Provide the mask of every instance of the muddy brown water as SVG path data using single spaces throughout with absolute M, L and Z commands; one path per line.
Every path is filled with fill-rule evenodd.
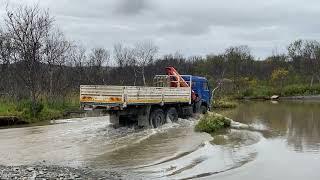
M 320 168 L 320 102 L 300 102 L 296 101 L 280 102 L 268 102 L 243 102 L 237 109 L 219 112 L 237 121 L 250 125 L 250 128 L 232 129 L 212 135 L 193 132 L 196 119 L 179 119 L 178 123 L 169 123 L 158 129 L 139 130 L 134 128 L 121 128 L 115 129 L 111 126 L 107 117 L 91 117 L 54 121 L 53 125 L 6 129 L 0 129 L 0 165 L 22 165 L 37 164 L 56 165 L 76 167 L 89 167 L 99 171 L 114 170 L 131 174 L 138 178 L 149 179 L 221 179 L 225 180 L 234 179 L 246 179 L 250 180 L 259 179 L 320 179 Z

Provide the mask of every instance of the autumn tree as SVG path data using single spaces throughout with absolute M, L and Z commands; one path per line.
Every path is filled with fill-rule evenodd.
M 253 60 L 253 58 L 250 52 L 250 50 L 248 46 L 236 46 L 234 47 L 230 47 L 227 49 L 226 50 L 224 56 L 227 63 L 231 65 L 232 78 L 233 80 L 234 86 L 234 90 L 238 91 L 239 93 L 240 87 L 238 81 L 240 77 L 241 73 L 245 71 L 246 64 L 251 61 Z
M 271 81 L 273 84 L 282 88 L 284 84 L 284 83 L 287 78 L 289 74 L 289 71 L 282 68 L 278 68 L 280 69 L 276 69 L 272 72 L 271 77 Z

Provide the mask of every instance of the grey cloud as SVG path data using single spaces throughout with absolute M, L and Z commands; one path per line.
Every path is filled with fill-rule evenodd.
M 44 8 L 49 8 L 51 13 L 56 19 L 56 24 L 65 32 L 66 36 L 75 41 L 81 41 L 89 47 L 99 46 L 103 46 L 107 48 L 112 48 L 113 44 L 117 42 L 124 42 L 130 44 L 146 39 L 154 40 L 160 48 L 161 53 L 165 54 L 175 52 L 177 50 L 186 55 L 214 53 L 222 52 L 227 46 L 247 44 L 252 48 L 252 52 L 257 56 L 263 57 L 271 53 L 274 47 L 278 47 L 285 46 L 295 39 L 302 38 L 306 38 L 320 40 L 320 34 L 318 31 L 320 24 L 316 18 L 320 16 L 320 0 L 308 0 L 308 2 L 300 0 L 270 0 L 266 1 L 248 0 L 226 0 L 222 1 L 204 0 L 96 0 L 92 1 L 84 0 L 10 0 L 13 4 L 22 3 L 37 3 Z M 0 14 L 3 9 L 0 5 Z
M 124 15 L 136 15 L 141 13 L 141 12 L 149 7 L 149 3 L 145 0 L 119 0 L 119 3 L 117 4 L 116 11 L 114 12 Z
M 209 32 L 210 32 L 210 24 L 205 23 L 201 22 L 189 21 L 183 22 L 184 21 L 180 22 L 171 23 L 160 25 L 159 30 L 160 32 L 165 33 L 174 33 L 190 35 L 198 35 L 205 34 Z

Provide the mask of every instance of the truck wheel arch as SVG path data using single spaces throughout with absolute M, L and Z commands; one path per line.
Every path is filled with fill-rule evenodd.
M 166 109 L 165 113 L 165 117 L 167 122 L 170 120 L 172 122 L 177 122 L 178 120 L 179 114 L 178 116 L 178 111 L 176 107 L 170 107 Z

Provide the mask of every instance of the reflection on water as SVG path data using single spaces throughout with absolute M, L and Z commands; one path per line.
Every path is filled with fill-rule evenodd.
M 268 129 L 272 131 L 272 136 L 267 138 L 284 138 L 286 141 L 288 146 L 294 150 L 298 152 L 304 152 L 313 151 L 318 152 L 320 147 L 320 102 L 304 102 L 294 101 L 282 102 L 277 103 L 267 102 L 245 102 L 241 104 L 238 108 L 229 112 L 222 112 L 236 121 L 251 125 L 258 129 L 260 127 Z

